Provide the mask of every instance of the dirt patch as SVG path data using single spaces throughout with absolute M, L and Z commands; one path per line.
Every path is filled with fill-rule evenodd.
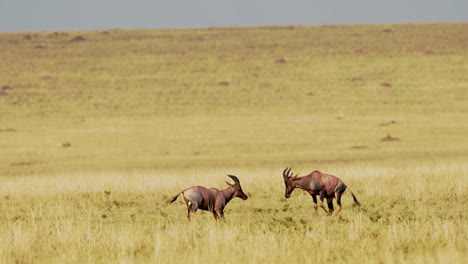
M 41 77 L 41 80 L 48 81 L 49 80 L 53 80 L 53 77 L 51 76 L 45 76 Z
M 436 53 L 432 50 L 427 50 L 423 52 L 425 53 L 423 54 L 428 55 L 432 55 Z
M 362 48 L 358 48 L 354 50 L 354 53 L 360 55 L 362 55 L 367 54 L 366 50 Z
M 274 61 L 276 62 L 274 63 L 279 64 L 285 64 L 288 62 L 283 58 L 281 58 Z
M 389 133 L 388 135 L 380 140 L 380 141 L 385 142 L 397 142 L 401 140 L 400 138 L 394 137 L 392 137 Z
M 388 88 L 392 87 L 392 84 L 387 82 L 385 82 L 381 83 L 381 86 L 384 87 Z
M 222 81 L 217 83 L 219 84 L 217 85 L 226 87 L 230 85 L 230 83 L 226 81 Z
M 365 149 L 369 147 L 362 145 L 354 145 L 356 146 L 352 146 L 349 148 L 354 149 Z

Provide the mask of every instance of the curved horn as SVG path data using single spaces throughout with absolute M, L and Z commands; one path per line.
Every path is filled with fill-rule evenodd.
M 286 181 L 290 176 L 291 168 L 291 167 L 287 167 L 283 172 L 283 176 Z
M 240 181 L 239 180 L 236 176 L 232 175 L 226 175 L 229 177 L 233 180 L 235 184 L 240 185 Z

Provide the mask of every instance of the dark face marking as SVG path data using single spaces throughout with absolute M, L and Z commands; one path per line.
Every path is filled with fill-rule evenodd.
M 243 191 L 240 185 L 236 185 L 236 187 L 235 196 L 240 198 L 244 200 L 248 199 L 248 197 Z
M 294 190 L 293 181 L 292 179 L 289 179 L 285 181 L 285 198 L 290 198 L 291 194 L 293 191 Z

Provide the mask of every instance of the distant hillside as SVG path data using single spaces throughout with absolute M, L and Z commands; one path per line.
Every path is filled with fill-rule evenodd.
M 468 57 L 468 24 L 403 24 L 399 25 L 370 25 L 302 27 L 216 28 L 198 30 L 116 30 L 81 32 L 55 32 L 8 34 L 0 34 L 0 72 L 0 99 L 3 114 L 18 116 L 155 116 L 205 114 L 248 114 L 252 112 L 285 113 L 308 113 L 312 107 L 317 112 L 341 111 L 359 113 L 370 111 L 466 111 L 468 107 L 463 100 L 464 91 L 468 84 L 466 61 Z

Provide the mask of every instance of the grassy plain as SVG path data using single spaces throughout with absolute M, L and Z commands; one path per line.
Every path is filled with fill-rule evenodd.
M 266 262 L 321 262 L 417 263 L 464 262 L 468 257 L 467 205 L 468 177 L 468 34 L 468 24 L 411 24 L 299 27 L 221 28 L 182 30 L 121 30 L 0 34 L 0 263 L 123 262 L 163 263 Z M 359 208 L 351 206 L 351 198 L 345 194 L 343 213 L 338 217 L 314 216 L 310 197 L 297 190 L 289 200 L 285 200 L 281 172 L 286 165 L 303 174 L 315 169 L 338 175 L 351 187 L 363 205 Z M 226 223 L 215 223 L 209 213 L 197 212 L 196 221 L 189 224 L 182 203 L 166 205 L 167 199 L 185 187 L 196 185 L 223 188 L 227 173 L 238 175 L 250 200 L 233 200 L 226 208 Z

